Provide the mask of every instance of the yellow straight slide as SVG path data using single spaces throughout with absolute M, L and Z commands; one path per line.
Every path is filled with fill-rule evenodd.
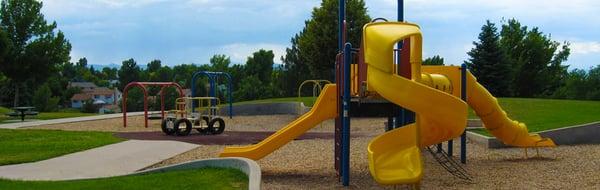
M 420 30 L 417 25 L 397 22 L 387 22 L 383 23 L 371 23 L 366 25 L 363 30 L 365 61 L 368 65 L 367 76 L 367 87 L 369 91 L 373 91 L 389 101 L 415 112 L 417 116 L 417 122 L 385 133 L 377 137 L 369 143 L 368 150 L 369 165 L 372 176 L 379 184 L 403 184 L 416 183 L 421 180 L 423 171 L 420 153 L 420 147 L 431 145 L 452 139 L 462 134 L 466 125 L 467 113 L 467 104 L 463 101 L 452 95 L 420 83 L 422 42 Z M 411 80 L 394 74 L 393 55 L 395 43 L 406 38 L 410 38 L 411 49 L 410 62 L 413 75 L 419 76 Z
M 528 129 L 525 124 L 510 119 L 500 106 L 496 98 L 491 95 L 487 89 L 477 82 L 475 77 L 468 71 L 467 80 L 467 103 L 473 108 L 484 124 L 487 130 L 493 135 L 502 141 L 504 144 L 519 147 L 553 147 L 557 145 L 549 138 L 543 138 L 537 134 L 529 134 Z
M 325 120 L 337 117 L 336 90 L 336 84 L 327 84 L 324 88 L 311 110 L 272 135 L 257 144 L 239 147 L 226 147 L 220 155 L 220 157 L 243 157 L 255 160 L 258 160 L 262 158 L 293 140 Z

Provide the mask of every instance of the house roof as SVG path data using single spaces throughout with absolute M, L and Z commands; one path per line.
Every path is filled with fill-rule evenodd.
M 93 96 L 94 95 L 90 94 L 78 93 L 80 94 L 75 94 L 71 99 L 71 101 L 77 100 L 78 101 L 82 101 L 89 100 L 93 98 Z
M 82 90 L 82 93 L 96 95 L 111 95 L 115 93 L 115 91 L 107 88 L 105 87 L 98 87 L 100 88 L 86 89 Z
M 68 86 L 71 87 L 89 88 L 97 88 L 97 87 L 94 83 L 90 82 L 70 82 Z

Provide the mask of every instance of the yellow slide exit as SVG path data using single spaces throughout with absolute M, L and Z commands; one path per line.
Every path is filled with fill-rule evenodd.
M 220 155 L 220 157 L 243 157 L 255 160 L 258 160 L 262 158 L 303 134 L 323 121 L 337 117 L 336 88 L 336 84 L 326 84 L 311 110 L 272 135 L 257 144 L 239 147 L 226 147 Z

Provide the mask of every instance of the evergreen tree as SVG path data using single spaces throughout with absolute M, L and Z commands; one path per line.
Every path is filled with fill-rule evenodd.
M 122 66 L 118 72 L 119 83 L 118 88 L 121 91 L 123 91 L 124 87 L 131 82 L 139 81 L 139 78 L 141 70 L 139 66 L 137 64 L 134 59 L 129 59 L 122 62 Z
M 305 28 L 292 38 L 292 47 L 287 49 L 285 58 L 283 58 L 285 64 L 290 66 L 285 66 L 289 69 L 304 69 L 304 66 L 297 66 L 301 64 L 306 64 L 310 74 L 309 78 L 333 80 L 334 78 L 335 57 L 338 52 L 338 19 L 338 0 L 323 0 L 320 7 L 313 9 L 311 19 L 305 22 Z M 362 33 L 362 27 L 372 19 L 368 16 L 364 0 L 348 0 L 346 5 L 347 27 L 347 40 L 358 48 Z M 295 75 L 290 75 L 287 77 L 295 77 Z M 302 81 L 297 81 L 297 86 Z M 308 75 L 305 71 L 302 75 Z
M 510 94 L 509 88 L 511 81 L 511 68 L 504 58 L 504 53 L 500 47 L 500 38 L 495 25 L 488 20 L 485 25 L 482 26 L 481 31 L 478 38 L 479 42 L 472 42 L 476 46 L 467 53 L 470 57 L 465 63 L 472 73 L 477 77 L 478 81 L 488 89 L 494 96 L 509 96 Z

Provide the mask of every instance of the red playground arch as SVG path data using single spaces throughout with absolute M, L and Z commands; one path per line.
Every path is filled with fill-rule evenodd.
M 160 95 L 161 93 L 161 117 L 165 118 L 164 117 L 164 100 L 165 88 L 169 87 L 173 87 L 177 88 L 179 93 L 179 97 L 184 97 L 185 95 L 182 87 L 178 83 L 172 82 L 131 82 L 124 88 L 123 93 L 122 103 L 123 121 L 123 126 L 126 127 L 127 125 L 127 99 L 128 91 L 131 87 L 135 87 L 135 86 L 139 87 L 143 90 L 144 96 L 144 111 L 145 127 L 148 128 L 148 107 L 147 98 L 148 94 L 146 86 L 161 86 Z

